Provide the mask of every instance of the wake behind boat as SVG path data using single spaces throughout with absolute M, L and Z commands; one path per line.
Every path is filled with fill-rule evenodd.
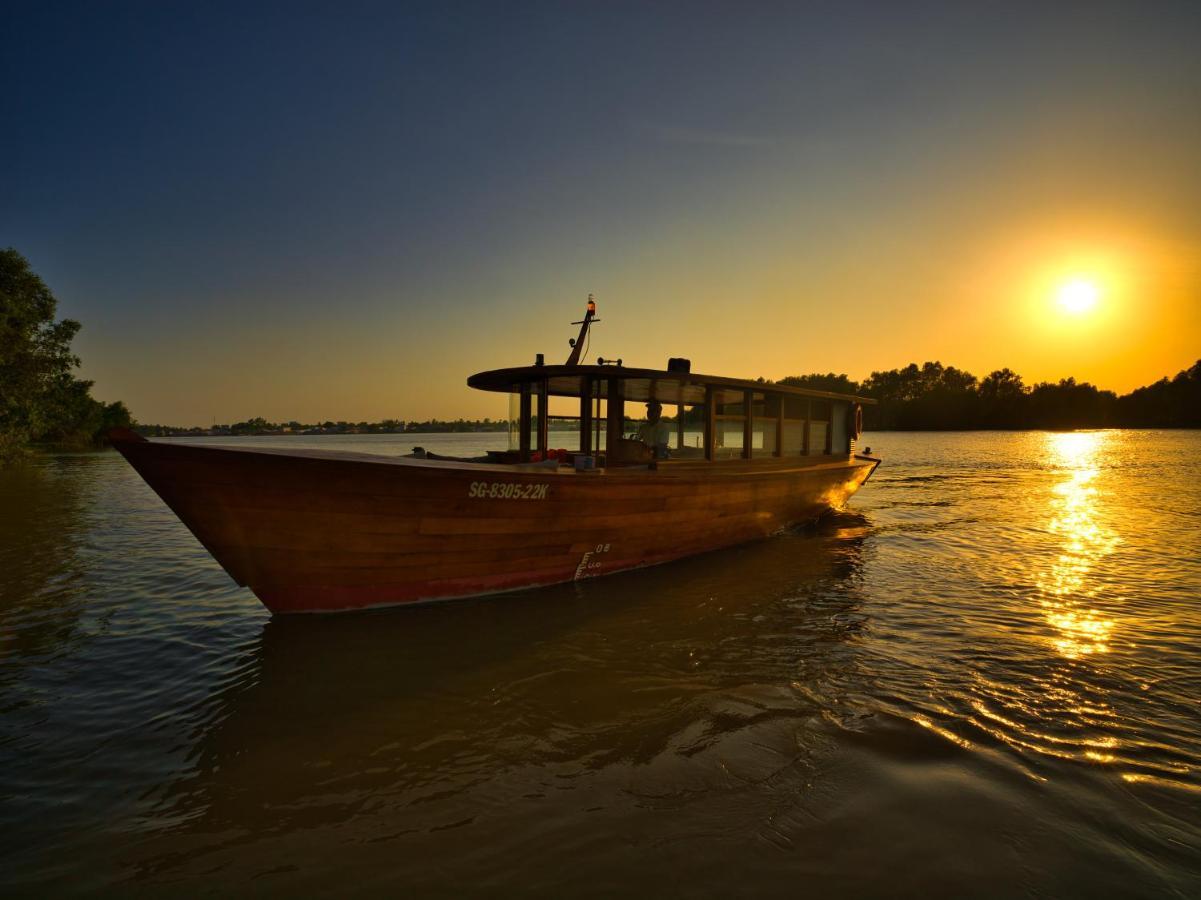
M 227 571 L 275 613 L 341 611 L 476 595 L 587 578 L 672 560 L 772 535 L 839 507 L 868 479 L 880 460 L 854 451 L 867 398 L 693 373 L 686 360 L 672 360 L 666 371 L 579 362 L 580 350 L 596 312 L 592 300 L 565 365 L 536 365 L 478 373 L 467 380 L 472 388 L 510 394 L 510 447 L 479 461 L 438 458 L 394 458 L 336 451 L 219 447 L 150 441 L 124 429 L 111 433 L 112 443 Z M 631 434 L 625 406 L 647 403 L 647 421 Z M 569 425 L 572 447 L 555 449 L 550 442 L 564 440 L 552 424 Z M 551 403 L 570 407 L 566 415 L 553 412 Z

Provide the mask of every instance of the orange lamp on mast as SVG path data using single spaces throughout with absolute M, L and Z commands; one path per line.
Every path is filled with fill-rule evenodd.
M 579 365 L 580 356 L 590 325 L 594 322 L 599 322 L 599 319 L 595 318 L 596 306 L 594 295 L 590 293 L 588 297 L 586 312 L 584 319 L 573 323 L 581 326 L 578 336 L 574 339 L 568 339 L 572 350 L 565 364 L 569 366 Z

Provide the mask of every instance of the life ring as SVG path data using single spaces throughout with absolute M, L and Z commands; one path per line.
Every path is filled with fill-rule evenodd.
M 857 439 L 863 434 L 863 413 L 862 406 L 858 403 L 854 403 L 848 410 L 849 429 L 853 439 Z

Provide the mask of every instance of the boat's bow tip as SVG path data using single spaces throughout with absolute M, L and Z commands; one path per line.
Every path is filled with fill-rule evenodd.
M 115 445 L 121 443 L 127 443 L 146 442 L 146 438 L 127 427 L 118 427 L 110 429 L 107 433 L 107 437 L 110 443 Z

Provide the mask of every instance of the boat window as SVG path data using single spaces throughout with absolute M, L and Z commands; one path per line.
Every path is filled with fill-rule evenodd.
M 810 442 L 809 455 L 824 455 L 827 437 L 827 423 L 820 421 L 810 421 Z
M 751 455 L 755 458 L 776 456 L 776 436 L 780 404 L 780 395 L 754 393 L 752 397 L 751 407 L 752 421 L 752 432 Z
M 592 419 L 591 426 L 592 430 L 590 446 L 593 452 L 602 451 L 606 448 L 608 405 L 606 400 L 593 397 L 591 401 Z
M 580 427 L 580 403 L 578 398 L 551 396 L 548 402 L 548 448 L 553 449 L 562 449 L 577 452 L 581 444 Z
M 831 452 L 835 454 L 848 454 L 850 450 L 847 420 L 848 403 L 835 400 L 832 404 L 832 416 L 830 424 L 830 444 Z
M 823 455 L 828 453 L 829 428 L 828 428 L 831 412 L 831 405 L 829 401 L 814 399 L 811 404 L 811 417 L 809 425 L 809 455 Z
M 662 403 L 661 422 L 667 436 L 667 445 L 671 458 L 703 458 L 704 406 L 699 404 L 695 405 Z M 641 440 L 643 428 L 648 422 L 645 403 L 627 402 L 622 432 L 628 439 Z
M 533 456 L 539 448 L 539 391 L 544 384 L 565 393 L 593 388 L 590 400 L 577 395 L 542 398 L 547 414 L 547 447 L 575 452 L 607 453 L 607 446 L 621 434 L 624 442 L 646 433 L 646 399 L 630 399 L 627 390 L 641 398 L 652 397 L 662 406 L 660 429 L 655 431 L 662 449 L 664 439 L 670 458 L 706 458 L 704 438 L 709 422 L 709 411 L 704 403 L 680 402 L 705 396 L 712 398 L 713 446 L 708 458 L 720 460 L 845 453 L 854 445 L 847 428 L 848 401 L 794 395 L 769 384 L 745 388 L 676 382 L 669 379 L 645 381 L 587 378 L 568 380 L 562 378 L 531 382 L 524 403 L 527 434 L 522 435 L 523 399 L 519 388 L 510 391 L 507 427 L 508 444 L 516 457 L 524 445 Z M 610 423 L 610 402 L 599 394 L 615 390 Z M 590 425 L 587 435 L 581 429 L 586 423 Z
M 783 410 L 783 417 L 781 441 L 782 456 L 796 456 L 805 454 L 805 427 L 809 404 L 809 400 L 803 397 L 791 396 L 784 396 L 782 400 Z
M 788 456 L 804 455 L 804 420 L 794 420 L 786 419 L 783 424 L 782 437 L 782 456 Z
M 731 402 L 729 396 L 723 398 L 719 396 L 715 409 L 714 453 L 715 459 L 724 459 L 741 458 L 743 454 L 745 422 L 746 418 L 745 407 L 740 394 L 737 401 Z
M 550 418 L 568 419 L 573 418 L 578 420 L 580 403 L 578 398 L 572 397 L 551 396 L 548 400 L 548 414 Z
M 644 408 L 640 404 L 627 401 L 626 406 L 626 413 L 623 419 L 622 435 L 628 439 L 637 439 L 639 430 L 647 421 Z M 635 414 L 631 415 L 632 410 Z
M 671 445 L 673 458 L 695 458 L 699 459 L 704 457 L 704 424 L 705 408 L 703 404 L 687 405 L 686 404 L 668 408 L 672 413 L 672 426 L 674 431 Z
M 567 398 L 547 397 L 548 448 L 577 449 L 579 438 L 579 401 L 572 401 Z M 539 394 L 542 383 L 534 382 L 528 386 L 528 393 L 525 401 L 528 405 L 524 419 L 527 432 L 525 446 L 530 454 L 535 455 L 539 452 Z M 522 412 L 523 400 L 521 390 L 511 391 L 509 396 L 508 437 L 509 450 L 516 454 L 521 451 L 523 444 L 522 426 L 523 418 Z
M 520 451 L 522 445 L 521 438 L 521 426 L 522 422 L 521 411 L 521 392 L 514 391 L 509 394 L 508 431 L 508 450 L 515 452 Z M 531 417 L 526 423 L 528 438 L 527 446 L 533 448 L 537 446 L 537 431 Z M 532 395 L 530 398 L 531 410 L 536 409 L 536 404 Z

